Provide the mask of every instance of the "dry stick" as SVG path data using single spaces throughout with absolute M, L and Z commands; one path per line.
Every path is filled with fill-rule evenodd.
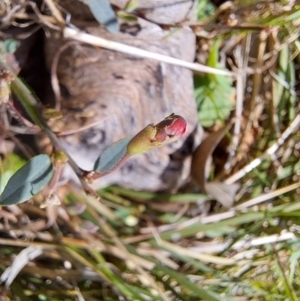
M 256 103 L 257 105 L 258 96 L 260 92 L 262 84 L 262 73 L 261 73 L 257 71 L 264 67 L 265 62 L 263 59 L 267 44 L 266 39 L 267 41 L 267 36 L 266 32 L 261 32 L 259 37 L 259 41 L 257 57 L 256 62 L 254 68 L 256 71 L 253 75 L 252 80 L 253 84 L 252 85 L 252 91 L 251 96 L 249 102 L 248 110 L 250 113 L 249 112 L 249 117 L 246 121 L 245 130 L 244 128 L 243 135 L 243 140 L 240 142 L 244 142 L 244 140 L 251 127 L 252 127 L 255 120 L 255 113 L 254 115 L 255 109 L 254 111 Z
M 241 129 L 241 123 L 243 110 L 244 94 L 244 86 L 245 78 L 244 80 L 245 75 L 239 74 L 238 74 L 236 78 L 236 103 L 235 116 L 235 120 L 233 134 L 231 146 L 229 151 L 229 155 L 227 161 L 225 165 L 225 169 L 229 169 L 233 162 L 232 161 L 235 155 L 239 142 L 239 137 Z M 240 68 L 242 64 L 241 59 L 241 53 L 240 48 L 238 51 L 237 49 L 238 55 L 238 64 Z
M 236 109 L 235 114 L 236 120 L 234 126 L 233 134 L 231 151 L 230 151 L 228 160 L 225 166 L 227 170 L 232 166 L 234 165 L 233 160 L 239 144 L 239 137 L 241 130 L 241 124 L 243 109 L 244 97 L 244 93 L 246 82 L 246 77 L 247 77 L 246 73 L 241 71 L 245 69 L 248 64 L 249 59 L 249 55 L 250 43 L 251 40 L 248 34 L 244 40 L 245 47 L 244 45 L 243 54 L 241 47 L 238 47 L 236 51 L 237 63 L 238 69 L 237 74 L 238 72 L 236 87 L 237 94 L 236 97 Z
M 13 103 L 9 101 L 6 104 L 7 109 L 11 115 L 17 122 L 22 124 L 26 126 L 26 127 L 31 129 L 35 131 L 33 132 L 36 133 L 40 132 L 40 128 L 31 122 L 29 121 L 24 117 L 21 114 L 16 108 L 13 104 Z
M 61 92 L 57 75 L 57 68 L 59 60 L 60 57 L 63 51 L 64 51 L 71 46 L 74 45 L 78 44 L 78 42 L 76 41 L 69 41 L 69 42 L 60 47 L 56 52 L 53 59 L 51 67 L 51 82 L 52 88 L 54 92 L 55 96 L 55 109 L 58 111 L 60 111 L 61 107 Z
M 241 210 L 258 204 L 266 201 L 286 193 L 296 189 L 300 187 L 300 182 L 298 182 L 290 185 L 265 194 L 263 194 L 250 200 L 243 203 L 234 207 L 233 209 Z
M 69 27 L 65 27 L 63 31 L 64 37 L 104 48 L 119 52 L 137 56 L 156 60 L 165 63 L 186 68 L 194 71 L 214 74 L 230 76 L 235 76 L 236 74 L 232 72 L 221 70 L 203 65 L 197 63 L 193 63 L 178 59 L 168 56 L 148 51 L 131 46 L 124 44 L 108 40 L 89 34 L 83 32 Z
M 299 127 L 300 123 L 300 115 L 297 115 L 296 117 L 290 125 L 283 133 L 276 143 L 275 143 L 261 156 L 255 159 L 250 163 L 233 175 L 224 181 L 224 183 L 229 185 L 236 182 L 237 181 L 255 168 L 262 163 L 263 160 L 270 156 L 274 155 L 278 148 L 283 145 L 286 139 Z
M 244 80 L 242 75 L 238 75 L 237 77 L 236 86 L 236 92 L 237 90 L 236 99 L 236 104 L 235 117 L 236 117 L 234 125 L 232 143 L 232 149 L 230 155 L 231 160 L 234 156 L 238 147 L 239 143 L 239 137 L 241 130 L 241 123 L 243 110 L 244 96 Z
M 9 5 L 5 6 L 7 7 L 6 15 L 4 15 L 1 19 L 1 24 L 3 27 L 11 25 L 11 19 L 13 19 L 13 17 L 18 11 L 19 10 L 23 8 L 23 5 L 17 4 L 16 4 L 9 10 Z
M 39 21 L 40 22 L 37 22 L 45 25 L 58 31 L 59 27 L 54 25 L 49 19 L 50 18 L 46 16 L 41 13 L 36 3 L 34 3 L 31 1 L 30 1 L 25 5 L 29 5 L 32 9 L 37 17 Z M 37 27 L 40 28 L 40 27 L 41 26 Z
M 56 18 L 60 25 L 64 25 L 66 23 L 60 12 L 57 8 L 53 1 L 54 0 L 45 0 L 45 2 L 54 16 Z

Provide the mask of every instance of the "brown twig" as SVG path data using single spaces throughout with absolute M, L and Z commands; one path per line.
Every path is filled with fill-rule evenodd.
M 60 56 L 64 50 L 65 51 L 68 47 L 79 43 L 76 41 L 69 41 L 58 49 L 54 55 L 51 67 L 51 83 L 53 91 L 55 95 L 55 109 L 59 111 L 60 111 L 61 107 L 61 92 L 57 75 L 57 68 Z

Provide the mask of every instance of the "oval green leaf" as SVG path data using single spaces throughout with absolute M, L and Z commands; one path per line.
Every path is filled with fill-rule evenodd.
M 114 143 L 105 150 L 99 157 L 96 161 L 94 165 L 94 171 L 101 173 L 106 173 L 118 167 L 127 153 L 127 146 L 131 139 L 129 138 L 124 138 Z
M 42 154 L 32 158 L 11 177 L 5 187 L 3 192 L 0 197 L 0 205 L 9 205 L 16 204 L 24 202 L 32 197 L 42 190 L 50 181 L 53 175 L 53 166 L 49 155 Z
M 111 6 L 109 1 L 107 0 L 89 0 L 88 3 L 90 9 L 95 18 L 99 23 L 103 25 L 111 32 L 119 32 L 119 26 L 117 18 L 115 13 Z

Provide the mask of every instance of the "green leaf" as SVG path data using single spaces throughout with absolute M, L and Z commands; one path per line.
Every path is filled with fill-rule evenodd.
M 3 48 L 4 52 L 9 53 L 14 53 L 17 49 L 19 47 L 20 43 L 18 40 L 12 39 L 6 39 L 3 43 Z
M 194 80 L 195 84 L 195 88 L 196 100 L 198 108 L 198 115 L 200 124 L 205 127 L 209 127 L 213 125 L 217 122 L 226 120 L 229 116 L 231 111 L 234 107 L 234 104 L 231 99 L 234 90 L 231 85 L 231 80 L 229 77 L 221 76 L 222 75 L 216 76 L 216 80 L 212 80 L 208 75 L 201 77 L 196 75 Z
M 221 42 L 221 40 L 217 39 L 214 43 L 209 54 L 208 58 L 207 65 L 214 68 L 218 68 L 219 66 L 218 58 L 219 56 L 219 49 Z M 213 77 L 217 76 L 213 74 L 208 74 L 209 76 Z
M 135 16 L 131 14 L 126 12 L 127 11 L 119 11 L 118 14 L 118 16 L 122 21 L 133 24 L 137 24 L 138 22 L 138 18 Z
M 283 82 L 287 81 L 286 75 L 287 75 L 288 66 L 289 62 L 289 51 L 288 47 L 290 46 L 284 44 L 279 54 L 278 70 L 277 73 L 279 79 Z M 274 81 L 274 88 L 273 86 L 274 91 L 273 96 L 274 94 L 273 101 L 276 108 L 277 108 L 281 101 L 284 89 L 283 85 L 280 82 Z
M 225 225 L 225 226 L 218 228 L 211 229 L 207 231 L 206 232 L 206 236 L 212 238 L 216 238 L 221 237 L 225 235 L 231 234 L 235 232 L 236 232 L 236 228 L 229 225 Z
M 232 109 L 234 108 L 234 102 L 231 100 L 235 90 L 232 86 L 232 79 L 226 76 L 210 74 L 206 74 L 203 76 L 199 76 L 195 75 L 194 80 L 195 95 L 198 108 L 198 115 L 200 124 L 205 127 L 209 127 L 220 121 L 222 122 L 228 118 Z M 209 55 L 207 63 L 208 67 L 221 68 L 218 61 L 218 57 L 220 41 L 217 40 L 213 46 Z
M 50 181 L 53 175 L 53 167 L 49 155 L 42 154 L 34 157 L 30 160 L 13 175 L 9 180 L 3 192 L 0 197 L 0 205 L 9 205 L 16 204 L 24 202 L 32 197 L 42 190 Z
M 118 168 L 119 164 L 126 155 L 127 153 L 127 146 L 131 139 L 129 138 L 124 138 L 114 143 L 103 152 L 96 161 L 94 165 L 94 171 L 96 171 L 100 173 L 105 173 L 114 170 L 117 166 Z
M 138 6 L 138 0 L 129 0 L 126 5 L 124 9 L 125 11 L 129 13 L 134 11 Z
M 219 301 L 221 300 L 221 296 L 214 292 L 210 290 L 203 288 L 202 288 L 198 285 L 195 284 L 188 279 L 185 275 L 173 270 L 166 267 L 158 263 L 154 269 L 153 269 L 152 273 L 157 271 L 159 272 L 163 272 L 171 278 L 175 279 L 180 285 L 191 292 L 200 299 L 202 300 L 211 301 Z M 222 295 L 222 300 L 227 301 L 228 299 L 223 296 Z
M 13 153 L 11 153 L 6 156 L 5 157 L 3 161 L 1 161 L 0 181 L 0 194 L 4 189 L 7 184 L 8 181 L 16 171 L 22 167 L 26 162 L 25 160 L 21 158 L 17 155 Z
M 211 16 L 215 13 L 216 10 L 214 6 L 211 2 L 212 1 L 206 0 L 200 0 L 202 1 L 198 1 L 197 8 L 197 17 L 199 21 L 205 20 L 207 18 Z
M 119 32 L 119 26 L 117 18 L 115 13 L 111 6 L 109 1 L 107 0 L 89 0 L 88 3 L 90 9 L 95 18 L 99 23 L 104 25 L 110 32 Z
M 203 202 L 211 200 L 211 198 L 205 194 L 193 193 L 184 193 L 168 194 L 156 192 L 135 191 L 133 190 L 124 188 L 117 186 L 112 185 L 103 189 L 97 192 L 101 195 L 107 191 L 112 192 L 114 196 L 119 194 L 119 195 L 139 200 L 140 201 L 157 201 L 162 202 L 160 201 L 175 202 Z
M 288 81 L 290 88 L 288 92 L 288 105 L 289 103 L 288 114 L 289 120 L 292 121 L 295 117 L 296 113 L 295 110 L 297 102 L 296 91 L 296 82 L 295 75 L 296 73 L 294 64 L 291 60 L 291 62 L 289 62 L 287 71 L 288 73 Z

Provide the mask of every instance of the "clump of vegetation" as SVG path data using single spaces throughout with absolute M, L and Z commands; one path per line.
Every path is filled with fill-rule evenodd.
M 134 191 L 114 186 L 99 190 L 96 196 L 83 178 L 90 180 L 113 170 L 130 154 L 138 153 L 157 143 L 162 144 L 181 135 L 185 128 L 184 118 L 172 115 L 155 125 L 146 128 L 133 139 L 126 139 L 114 145 L 96 161 L 93 173 L 80 170 L 72 160 L 68 161 L 82 180 L 83 190 L 67 185 L 62 189 L 56 190 L 58 177 L 68 158 L 59 148 L 59 141 L 46 122 L 39 103 L 28 88 L 8 67 L 9 54 L 18 46 L 7 42 L 2 45 L 1 57 L 5 71 L 0 81 L 2 114 L 7 109 L 15 120 L 30 127 L 32 131 L 46 131 L 57 150 L 51 157 L 41 154 L 26 162 L 9 150 L 11 142 L 21 144 L 12 132 L 13 127 L 3 119 L 1 126 L 1 188 L 0 205 L 9 205 L 0 208 L 1 281 L 4 288 L 1 292 L 3 300 L 204 300 L 208 301 L 227 300 L 296 300 L 300 297 L 299 284 L 299 187 L 299 129 L 300 120 L 298 99 L 299 57 L 299 38 L 298 29 L 300 6 L 287 1 L 241 1 L 215 6 L 208 1 L 199 1 L 199 20 L 192 24 L 173 24 L 179 31 L 181 26 L 190 26 L 197 36 L 198 51 L 195 55 L 198 61 L 218 70 L 227 72 L 227 76 L 216 73 L 195 75 L 195 93 L 199 110 L 199 121 L 205 128 L 207 136 L 194 155 L 194 180 L 208 195 L 189 187 L 175 194 L 152 193 L 144 191 Z M 44 2 L 51 13 L 47 18 L 40 12 L 34 16 L 43 26 L 60 25 L 64 21 L 56 1 L 48 0 Z M 8 1 L 0 7 L 0 16 L 11 15 L 3 21 L 28 18 L 23 10 L 12 11 Z M 16 94 L 31 121 L 24 117 L 9 99 L 10 89 Z M 136 17 L 136 1 L 128 1 L 126 17 Z M 90 6 L 99 21 L 106 22 L 98 12 L 99 5 Z M 114 17 L 116 9 L 107 2 L 105 7 Z M 59 206 L 55 205 L 58 199 L 63 200 Z M 114 25 L 108 30 L 118 30 Z M 21 203 L 30 198 L 30 202 Z

